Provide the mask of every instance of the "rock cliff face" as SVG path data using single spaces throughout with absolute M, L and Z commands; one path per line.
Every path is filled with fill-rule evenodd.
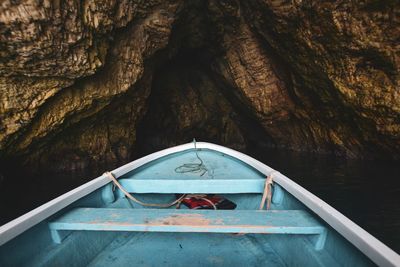
M 400 157 L 400 91 L 399 87 L 400 41 L 400 6 L 398 1 L 332 1 L 328 2 L 268 0 L 232 1 L 129 0 L 119 1 L 57 1 L 39 0 L 4 1 L 0 5 L 0 157 L 3 162 L 15 158 L 32 167 L 61 170 L 82 169 L 87 167 L 127 161 L 138 155 L 168 146 L 190 141 L 194 137 L 244 150 L 257 144 L 295 150 L 331 153 L 353 157 Z

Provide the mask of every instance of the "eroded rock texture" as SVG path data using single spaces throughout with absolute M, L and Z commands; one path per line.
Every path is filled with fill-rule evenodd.
M 400 157 L 400 94 L 399 90 L 400 9 L 398 1 L 332 1 L 328 2 L 302 1 L 216 1 L 156 1 L 127 0 L 123 1 L 57 1 L 39 0 L 5 1 L 0 4 L 0 157 L 3 161 L 16 157 L 29 166 L 59 169 L 82 169 L 92 166 L 128 161 L 138 155 L 168 146 L 190 141 L 194 137 L 243 150 L 257 144 L 296 150 L 341 154 L 351 157 Z

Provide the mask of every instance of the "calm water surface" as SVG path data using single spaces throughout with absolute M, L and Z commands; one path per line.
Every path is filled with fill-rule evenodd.
M 400 162 L 345 160 L 332 157 L 293 153 L 271 150 L 253 151 L 248 154 L 263 162 L 284 174 L 310 191 L 341 212 L 363 228 L 396 251 L 400 254 Z M 51 175 L 36 177 L 29 177 L 25 175 L 16 175 L 8 173 L 4 169 L 0 171 L 6 178 L 11 175 L 13 179 L 4 179 L 0 184 L 0 225 L 19 216 L 53 198 L 101 174 L 105 170 L 89 170 L 78 175 L 67 174 L 63 175 Z
M 400 254 L 400 162 L 388 161 L 346 160 L 333 157 L 273 151 L 254 151 L 249 154 L 284 174 L 335 208 L 370 233 Z

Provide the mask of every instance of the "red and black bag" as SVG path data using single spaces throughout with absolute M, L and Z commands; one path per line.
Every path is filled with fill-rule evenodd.
M 213 209 L 230 210 L 235 209 L 237 205 L 233 202 L 221 196 L 209 194 L 210 195 L 193 195 L 189 194 L 184 198 L 182 199 L 181 203 L 188 207 L 190 209 Z M 177 198 L 181 197 L 183 195 L 177 195 Z

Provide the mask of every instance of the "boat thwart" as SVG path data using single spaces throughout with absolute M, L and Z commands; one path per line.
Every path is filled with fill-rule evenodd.
M 208 143 L 199 142 L 195 148 L 192 143 L 160 151 L 127 164 L 111 172 L 123 189 L 116 188 L 107 173 L 53 200 L 5 225 L 0 228 L 0 266 L 103 266 L 107 265 L 118 266 L 134 265 L 143 266 L 181 266 L 185 265 L 198 266 L 210 265 L 221 266 L 263 265 L 278 266 L 400 266 L 400 256 L 326 203 L 285 176 L 253 158 L 228 148 Z M 176 201 L 176 194 L 219 194 L 236 203 L 236 210 L 190 210 L 185 207 L 162 209 L 142 206 L 129 198 L 126 194 L 133 194 L 143 202 L 167 203 Z M 266 200 L 271 202 L 268 210 L 258 208 Z M 266 176 L 273 180 L 273 186 L 267 191 Z M 197 164 L 201 169 L 189 169 Z

